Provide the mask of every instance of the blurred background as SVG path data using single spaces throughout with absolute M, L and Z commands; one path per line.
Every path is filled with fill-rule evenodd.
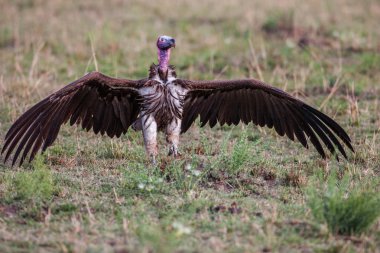
M 0 51 L 2 62 L 1 73 L 4 78 L 12 77 L 11 72 L 41 78 L 64 78 L 70 80 L 93 68 L 91 42 L 96 53 L 99 70 L 108 74 L 135 77 L 145 76 L 150 63 L 156 61 L 155 42 L 159 35 L 166 34 L 176 37 L 177 45 L 172 62 L 180 68 L 179 74 L 188 78 L 241 77 L 255 76 L 269 81 L 275 79 L 276 83 L 292 82 L 294 78 L 302 78 L 299 83 L 314 86 L 323 83 L 323 78 L 333 78 L 341 74 L 342 68 L 351 67 L 356 72 L 368 66 L 360 66 L 362 60 L 371 68 L 378 64 L 379 40 L 380 7 L 378 1 L 353 1 L 347 0 L 325 1 L 299 1 L 295 0 L 277 1 L 218 1 L 214 0 L 194 1 L 122 1 L 118 0 L 102 1 L 55 1 L 23 0 L 7 1 L 3 0 L 0 4 L 2 12 L 0 19 Z

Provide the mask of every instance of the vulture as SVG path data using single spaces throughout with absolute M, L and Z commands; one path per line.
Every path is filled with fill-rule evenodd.
M 15 121 L 6 134 L 4 143 L 1 153 L 5 155 L 4 163 L 13 155 L 12 166 L 19 160 L 20 165 L 27 159 L 32 162 L 39 150 L 43 153 L 56 139 L 61 125 L 68 122 L 72 125 L 77 124 L 87 131 L 91 130 L 96 134 L 107 135 L 112 138 L 126 133 L 130 127 L 136 131 L 142 131 L 146 153 L 154 165 L 158 151 L 157 142 L 157 131 L 165 132 L 169 148 L 169 155 L 180 156 L 178 148 L 180 134 L 186 132 L 199 116 L 201 128 L 208 124 L 211 128 L 218 124 L 236 125 L 241 122 L 247 124 L 252 123 L 259 126 L 273 128 L 281 136 L 285 135 L 293 141 L 297 140 L 307 149 L 309 140 L 325 160 L 326 154 L 322 145 L 326 146 L 330 153 L 338 158 L 337 149 L 347 160 L 347 156 L 344 145 L 354 152 L 350 138 L 341 126 L 325 114 L 283 91 L 258 80 L 252 79 L 230 80 L 196 81 L 177 78 L 175 67 L 169 64 L 171 50 L 175 45 L 175 40 L 168 36 L 160 36 L 156 43 L 158 51 L 158 64 L 151 64 L 147 78 L 136 80 L 113 78 L 98 72 L 89 73 L 48 96 L 30 108 Z

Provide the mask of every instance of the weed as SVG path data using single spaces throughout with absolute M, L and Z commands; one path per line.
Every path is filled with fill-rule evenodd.
M 315 184 L 321 184 L 321 178 L 317 179 L 314 183 L 308 186 L 308 203 L 316 220 L 325 222 L 332 233 L 343 235 L 359 234 L 366 231 L 380 215 L 380 199 L 378 195 L 374 190 L 370 191 L 373 185 L 352 185 L 353 183 L 349 175 L 347 174 L 339 181 L 336 173 L 332 173 L 327 179 L 326 183 L 320 187 Z
M 275 12 L 271 14 L 270 14 L 263 24 L 262 27 L 263 31 L 267 32 L 268 33 L 274 33 L 289 32 L 292 30 L 293 26 L 293 18 L 294 14 L 293 12 L 283 13 L 279 12 Z
M 153 226 L 144 224 L 139 224 L 136 229 L 136 234 L 141 244 L 147 247 L 148 251 L 163 252 L 171 252 L 178 243 L 179 242 L 175 235 L 178 233 L 177 226 L 173 226 L 174 230 L 177 230 L 172 232 L 157 226 Z
M 158 173 L 151 173 L 150 168 L 139 166 L 136 168 L 131 168 L 125 172 L 124 177 L 122 183 L 123 192 L 130 196 L 131 194 L 140 195 L 150 195 L 155 194 L 164 193 L 166 189 L 164 183 L 164 178 L 159 175 L 155 175 Z
M 77 208 L 74 204 L 70 203 L 64 203 L 53 207 L 52 209 L 52 213 L 55 214 L 70 214 L 74 213 L 77 209 Z
M 248 160 L 249 156 L 249 147 L 247 139 L 247 130 L 243 131 L 242 131 L 240 136 L 234 145 L 232 151 L 231 156 L 228 161 L 228 170 L 231 174 L 235 174 L 239 172 L 242 168 L 245 163 Z
M 7 177 L 6 183 L 7 187 L 6 194 L 8 201 L 15 200 L 22 200 L 42 202 L 47 202 L 51 201 L 53 196 L 57 193 L 58 189 L 55 182 L 54 183 L 54 178 L 51 172 L 44 162 L 44 158 L 41 156 L 37 156 L 32 165 L 33 169 L 32 171 L 21 171 L 14 173 L 9 173 Z
M 216 160 L 212 162 L 210 169 L 216 173 L 225 172 L 230 175 L 235 175 L 239 173 L 244 167 L 243 166 L 248 159 L 250 154 L 249 150 L 249 146 L 247 134 L 247 130 L 242 131 L 236 139 L 231 149 L 228 146 L 230 140 L 234 134 L 234 128 L 231 128 L 228 133 L 223 139 L 220 150 L 221 150 L 221 156 Z

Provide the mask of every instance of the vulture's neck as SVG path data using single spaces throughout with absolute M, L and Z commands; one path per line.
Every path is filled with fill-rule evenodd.
M 165 50 L 159 49 L 158 50 L 158 56 L 159 70 L 166 75 L 168 70 L 169 63 L 170 57 L 170 49 Z

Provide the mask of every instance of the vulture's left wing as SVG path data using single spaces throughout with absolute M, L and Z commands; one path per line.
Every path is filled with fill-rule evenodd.
M 304 147 L 308 148 L 306 135 L 323 158 L 327 158 L 318 136 L 333 155 L 336 153 L 335 148 L 337 147 L 344 157 L 348 158 L 344 149 L 337 136 L 354 152 L 350 138 L 341 126 L 328 116 L 281 90 L 254 79 L 240 80 L 212 81 L 191 81 L 178 79 L 177 82 L 181 85 L 188 87 L 189 91 L 185 98 L 181 131 L 186 132 L 199 115 L 202 127 L 208 123 L 212 128 L 218 122 L 222 125 L 226 124 L 230 125 L 232 124 L 236 125 L 241 121 L 246 124 L 251 122 L 262 127 L 266 125 L 270 128 L 274 127 L 277 133 L 282 136 L 287 135 L 291 140 L 295 140 L 294 135 L 299 140 Z

